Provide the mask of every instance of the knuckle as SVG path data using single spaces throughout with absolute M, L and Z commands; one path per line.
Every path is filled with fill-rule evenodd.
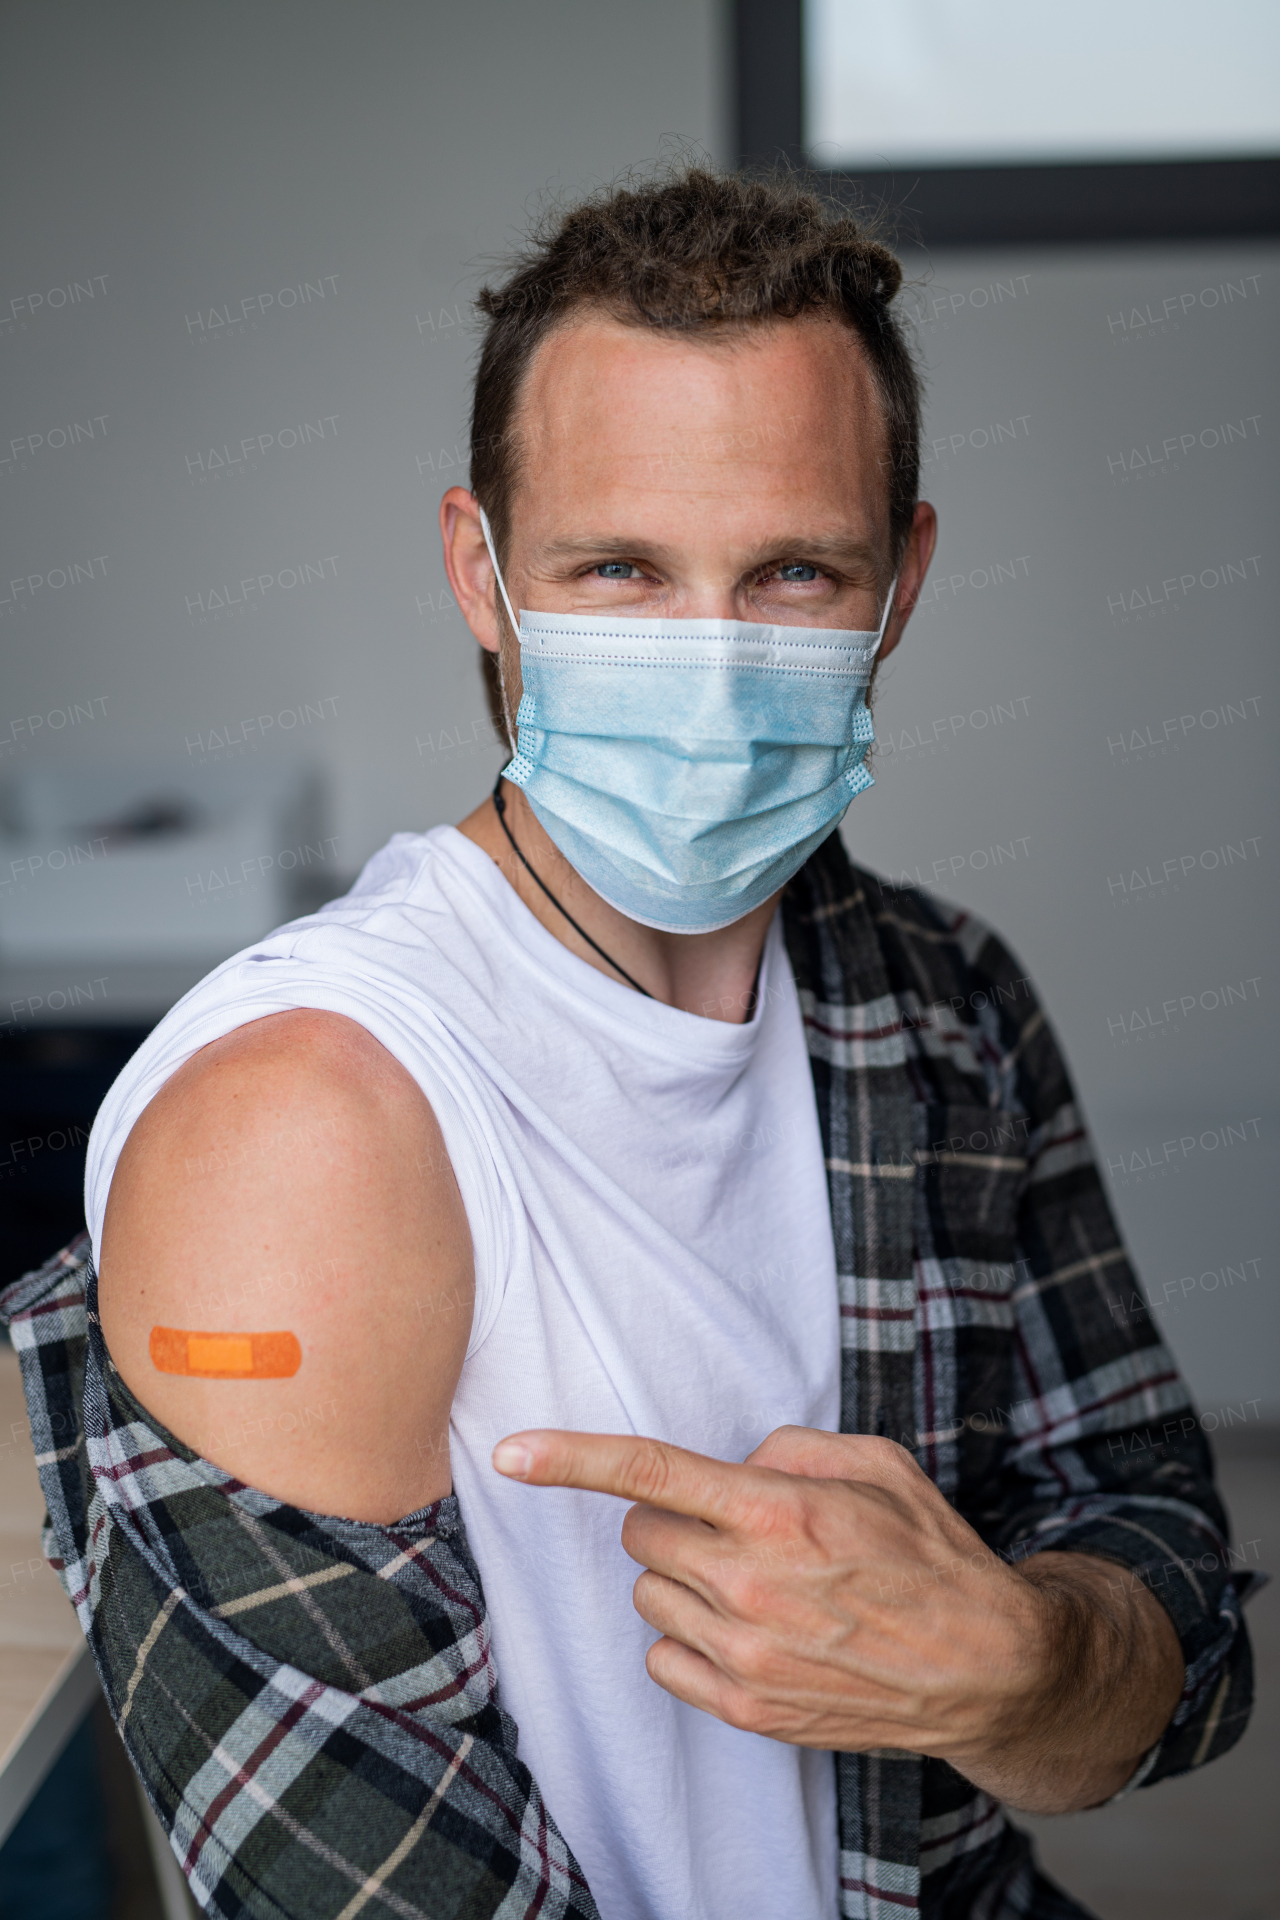
M 794 1447 L 805 1436 L 805 1430 L 797 1425 L 789 1424 L 773 1430 L 755 1451 L 753 1458 L 758 1465 L 768 1466 L 775 1457 L 789 1457 Z
M 921 1470 L 913 1452 L 900 1442 L 881 1436 L 866 1436 L 862 1444 L 864 1466 L 889 1481 L 899 1481 L 905 1477 L 920 1475 Z
M 762 1586 L 753 1567 L 739 1565 L 734 1566 L 721 1580 L 721 1596 L 739 1619 L 750 1622 L 757 1618 L 764 1611 Z M 747 1555 L 744 1559 L 754 1561 L 755 1556 Z
M 742 1730 L 763 1735 L 768 1734 L 773 1724 L 773 1716 L 770 1708 L 750 1693 L 740 1691 L 734 1695 L 730 1717 L 733 1723 Z
M 632 1452 L 627 1463 L 628 1478 L 641 1504 L 659 1507 L 671 1481 L 671 1467 L 665 1448 L 658 1442 L 646 1440 L 638 1443 Z
M 784 1480 L 772 1481 L 753 1491 L 743 1509 L 742 1518 L 744 1531 L 754 1540 L 763 1541 L 790 1530 L 808 1495 L 808 1483 L 800 1476 L 789 1476 Z
M 748 1630 L 735 1633 L 725 1649 L 724 1662 L 732 1677 L 749 1690 L 765 1685 L 771 1676 L 774 1663 L 772 1651 L 755 1632 Z

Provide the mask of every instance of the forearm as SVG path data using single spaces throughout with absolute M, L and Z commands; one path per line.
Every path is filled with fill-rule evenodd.
M 1018 1570 L 1036 1592 L 1045 1672 L 1035 1708 L 1023 1708 L 979 1754 L 949 1757 L 960 1772 L 992 1795 L 1023 1811 L 1045 1814 L 1067 1812 L 1098 1804 L 1119 1790 L 1166 1727 L 1181 1694 L 1185 1670 L 1179 1639 L 1165 1610 L 1144 1586 L 1111 1561 L 1071 1552 L 1043 1552 L 1024 1561 Z

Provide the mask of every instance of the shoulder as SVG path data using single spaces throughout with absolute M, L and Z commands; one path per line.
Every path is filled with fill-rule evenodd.
M 957 1040 L 962 1039 L 994 1102 L 1029 1114 L 1037 1128 L 1056 1121 L 1070 1130 L 1078 1126 L 1074 1091 L 1062 1052 L 1028 971 L 1001 935 L 972 911 L 940 900 L 920 887 L 896 886 L 860 871 L 893 987 L 904 1007 L 932 1035 L 942 1052 L 958 1059 Z
M 1032 984 L 1018 958 L 995 929 L 969 909 L 956 906 L 919 887 L 895 884 L 866 871 L 854 869 L 890 962 L 907 960 L 912 974 L 937 990 L 937 998 L 949 998 L 959 991 L 969 1012 L 982 1011 L 987 1004 L 1002 1009 L 1027 1001 Z
M 337 922 L 359 930 L 388 908 L 442 905 L 449 890 L 453 829 L 438 827 L 424 832 L 398 831 L 368 859 L 347 892 L 300 921 L 292 922 L 282 933 L 321 932 Z
M 833 834 L 804 867 L 788 898 L 799 953 L 810 981 L 821 982 L 827 999 L 841 972 L 862 983 L 871 978 L 894 1000 L 923 1053 L 948 1082 L 955 1073 L 972 1089 L 966 1094 L 957 1082 L 945 1097 L 1021 1108 L 1039 1117 L 1049 1116 L 1074 1099 L 1065 1065 L 1026 968 L 1000 935 L 975 913 L 944 901 L 906 878 L 883 877 L 850 861 L 838 836 Z M 837 955 L 833 980 L 828 960 Z
M 275 1105 L 294 1101 L 306 1110 L 313 1099 L 363 1101 L 397 1083 L 407 1101 L 410 1077 L 430 1085 L 418 1069 L 441 1041 L 438 1014 L 458 1002 L 471 956 L 460 934 L 461 916 L 441 896 L 441 835 L 397 834 L 371 858 L 348 893 L 266 935 L 209 972 L 169 1010 L 122 1069 L 99 1108 L 89 1142 L 86 1172 L 86 1212 L 96 1252 L 101 1252 L 105 1213 L 128 1142 L 132 1160 L 163 1118 L 170 1136 L 197 1094 L 206 1131 L 209 1118 L 264 1128 Z M 392 1071 L 396 1059 L 407 1071 L 401 1078 Z
M 1012 1003 L 1011 987 L 1019 986 L 1025 999 L 1031 984 L 1015 955 L 990 926 L 969 910 L 952 905 L 903 877 L 900 882 L 854 864 L 835 833 L 809 859 L 787 897 L 791 916 L 801 930 L 824 931 L 852 953 L 870 936 L 878 947 L 890 990 L 926 1005 L 936 1001 L 953 1001 L 957 1009 L 987 987 L 1000 1006 Z
M 250 1125 L 274 1105 L 315 1100 L 344 1103 L 391 1096 L 414 1086 L 410 1076 L 364 1026 L 343 1015 L 318 1009 L 295 1008 L 250 1021 L 198 1050 L 168 1081 L 147 1112 L 166 1099 L 181 1113 L 196 1090 L 206 1107 L 225 1109 L 226 1117 Z
M 361 1504 L 408 1512 L 429 1481 L 395 1445 L 396 1426 L 409 1417 L 437 1430 L 447 1415 L 470 1328 L 471 1248 L 467 1220 L 435 1117 L 417 1083 L 381 1044 L 355 1021 L 330 1013 L 297 1009 L 253 1021 L 198 1051 L 165 1083 L 134 1124 L 115 1169 L 102 1236 L 99 1293 L 104 1336 L 125 1381 L 149 1410 L 190 1445 L 281 1498 L 362 1518 Z M 298 1389 L 281 1381 L 208 1379 L 173 1373 L 157 1362 L 153 1333 L 156 1327 L 216 1334 L 291 1334 L 301 1356 Z M 244 1423 L 297 1391 L 347 1406 L 330 1420 L 332 1450 L 323 1436 L 305 1450 L 259 1447 Z M 356 1463 L 369 1464 L 371 1422 L 395 1460 L 361 1481 Z
M 236 1174 L 239 1186 L 259 1184 L 280 1201 L 297 1186 L 327 1211 L 346 1199 L 343 1187 L 365 1161 L 380 1157 L 389 1135 L 398 1134 L 409 1143 L 438 1133 L 430 1106 L 410 1075 L 365 1027 L 341 1014 L 297 1008 L 250 1021 L 196 1051 L 161 1087 L 136 1121 L 118 1161 L 116 1180 L 135 1178 L 149 1165 L 163 1165 L 167 1176 L 182 1172 L 181 1204 L 198 1216 L 201 1210 L 194 1188 L 187 1199 L 186 1186 Z

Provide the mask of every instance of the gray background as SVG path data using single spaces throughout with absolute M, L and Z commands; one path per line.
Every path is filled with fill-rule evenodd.
M 174 767 L 224 781 L 234 762 L 305 762 L 326 780 L 315 885 L 336 889 L 391 832 L 458 818 L 481 798 L 497 767 L 473 645 L 445 590 L 433 517 L 442 487 L 463 475 L 472 289 L 539 206 L 649 162 L 673 135 L 728 158 L 726 24 L 709 0 L 620 5 L 224 4 L 207 9 L 131 3 L 108 9 L 50 4 L 7 9 L 5 206 L 0 336 L 5 566 L 4 584 L 0 782 L 39 765 Z M 1275 248 L 1253 244 L 912 259 L 906 301 L 929 372 L 927 491 L 943 518 L 934 586 L 879 686 L 877 786 L 855 803 L 844 829 L 854 855 L 898 879 L 905 873 L 996 922 L 1041 988 L 1070 1058 L 1144 1285 L 1208 1415 L 1280 1416 L 1272 1197 L 1276 1183 L 1272 650 L 1263 645 L 1272 563 L 1265 463 L 1273 427 Z M 206 955 L 182 978 L 99 959 L 87 911 L 82 956 L 6 968 L 3 1012 L 92 978 L 100 1016 L 136 1015 L 227 950 L 209 913 Z M 224 611 L 211 596 L 258 575 L 277 583 Z

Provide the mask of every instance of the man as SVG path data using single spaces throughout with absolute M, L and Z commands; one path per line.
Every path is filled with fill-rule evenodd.
M 1167 1353 L 1106 1309 L 1127 1273 L 1054 1044 L 1013 960 L 972 920 L 850 869 L 833 829 L 864 784 L 871 664 L 899 643 L 934 548 L 934 513 L 916 500 L 918 392 L 890 304 L 901 275 L 885 251 L 799 191 L 694 172 L 575 209 L 481 303 L 490 323 L 476 381 L 472 481 L 441 503 L 446 564 L 459 607 L 491 658 L 516 752 L 493 796 L 455 829 L 394 837 L 345 899 L 226 963 L 163 1021 L 107 1099 L 95 1129 L 86 1193 L 99 1275 L 67 1258 L 10 1295 L 59 1552 L 126 1740 L 205 1907 L 220 1914 L 596 1913 L 609 1919 L 1079 1913 L 1036 1872 L 1001 1807 L 1078 1808 L 1212 1757 L 1238 1738 L 1249 1704 L 1248 1652 L 1205 1446 Z

